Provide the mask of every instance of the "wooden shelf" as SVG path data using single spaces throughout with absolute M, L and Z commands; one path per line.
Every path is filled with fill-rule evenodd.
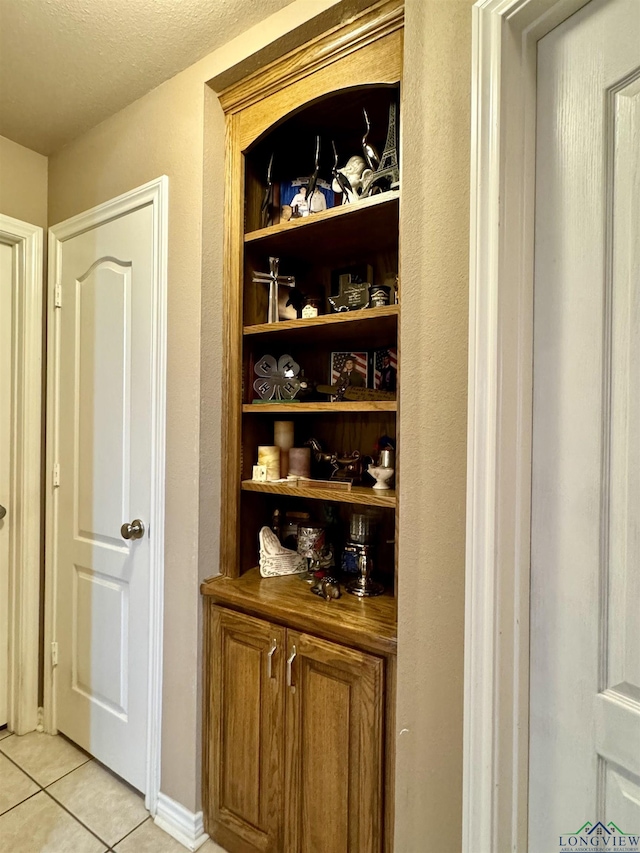
M 242 481 L 241 487 L 243 491 L 261 492 L 282 495 L 288 495 L 301 498 L 340 502 L 352 504 L 382 507 L 396 509 L 396 490 L 375 490 L 369 487 L 354 487 L 350 490 L 313 487 L 305 487 L 303 480 L 298 484 L 259 482 L 251 480 Z
M 313 346 L 321 341 L 326 345 L 339 341 L 358 341 L 360 347 L 377 348 L 385 345 L 385 341 L 394 341 L 397 337 L 397 321 L 400 311 L 399 304 L 381 307 L 323 315 L 316 318 L 288 320 L 276 323 L 266 323 L 244 326 L 243 335 L 258 343 L 283 345 L 289 342 L 293 345 Z
M 309 216 L 290 220 L 275 225 L 245 233 L 245 243 L 268 239 L 284 233 L 289 233 L 296 229 L 305 228 L 322 227 L 323 223 L 347 216 L 358 216 L 372 207 L 391 204 L 399 200 L 399 191 L 391 191 L 376 195 L 353 204 L 340 205 Z
M 333 413 L 364 412 L 397 412 L 397 401 L 345 401 L 343 402 L 276 403 L 243 404 L 242 409 L 243 413 L 260 414 L 270 413 L 287 414 L 310 414 Z
M 399 191 L 390 191 L 353 204 L 338 206 L 316 214 L 246 233 L 243 239 L 247 248 L 254 248 L 265 254 L 285 257 L 289 260 L 311 261 L 317 258 L 325 258 L 329 249 L 333 259 L 342 261 L 356 250 L 374 246 L 380 249 L 398 244 Z
M 211 596 L 218 602 L 254 615 L 306 632 L 310 632 L 378 654 L 395 654 L 397 645 L 396 600 L 390 593 L 363 600 L 347 593 L 342 585 L 342 598 L 328 602 L 311 593 L 308 585 L 297 576 L 274 578 L 261 578 L 258 568 L 253 568 L 238 578 L 220 577 L 206 580 L 201 587 L 202 594 Z

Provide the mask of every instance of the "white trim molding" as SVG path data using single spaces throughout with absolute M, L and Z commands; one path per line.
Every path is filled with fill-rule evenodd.
M 157 802 L 157 810 L 154 820 L 157 826 L 169 834 L 190 851 L 196 851 L 206 842 L 209 837 L 204 831 L 203 820 L 203 811 L 193 813 L 173 799 L 160 792 Z M 222 848 L 214 844 L 215 853 L 226 853 Z
M 529 656 L 529 612 L 534 220 L 535 186 L 536 42 L 585 4 L 588 0 L 479 0 L 473 8 L 471 142 L 470 299 L 464 730 L 463 798 L 463 852 L 527 851 Z
M 2 452 L 11 452 L 11 481 L 6 520 L 10 534 L 9 579 L 9 605 L 8 728 L 17 734 L 24 734 L 36 729 L 38 720 L 38 676 L 41 543 L 41 479 L 42 397 L 43 228 L 0 214 L 0 241 L 11 246 L 14 256 L 14 306 L 12 328 L 12 358 L 13 366 L 10 447 Z
M 61 274 L 61 246 L 63 242 L 85 231 L 146 206 L 151 206 L 153 214 L 153 284 L 151 374 L 153 386 L 152 395 L 152 428 L 151 443 L 152 465 L 151 502 L 149 529 L 161 534 L 150 537 L 149 664 L 147 731 L 147 763 L 145 805 L 153 817 L 156 813 L 160 784 L 162 697 L 164 575 L 165 464 L 167 296 L 168 231 L 168 176 L 163 176 L 52 227 L 49 236 L 48 316 L 53 318 L 55 286 Z M 47 500 L 46 521 L 45 571 L 47 580 L 45 593 L 44 720 L 45 732 L 56 732 L 55 699 L 55 669 L 52 665 L 50 650 L 52 640 L 56 637 L 55 608 L 56 569 L 54 558 L 54 521 L 56 509 L 55 497 Z M 58 343 L 55 333 L 50 333 L 48 343 L 47 434 L 47 469 L 52 471 L 57 445 L 56 423 Z

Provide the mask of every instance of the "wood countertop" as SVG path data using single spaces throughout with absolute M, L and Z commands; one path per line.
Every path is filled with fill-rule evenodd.
M 316 634 L 376 654 L 395 655 L 397 650 L 397 623 L 395 598 L 389 592 L 377 597 L 362 599 L 346 593 L 342 585 L 342 598 L 328 602 L 311 593 L 309 586 L 296 576 L 273 578 L 262 578 L 257 567 L 236 578 L 220 576 L 205 580 L 201 586 L 201 594 L 212 597 L 216 602 L 294 629 Z

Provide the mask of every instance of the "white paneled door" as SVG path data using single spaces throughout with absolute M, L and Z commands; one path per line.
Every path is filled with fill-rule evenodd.
M 631 842 L 640 834 L 640 2 L 636 0 L 593 0 L 538 43 L 533 466 L 532 500 L 530 788 L 529 807 L 529 851 L 539 853 L 580 846 L 640 849 Z
M 151 203 L 83 230 L 59 243 L 57 307 L 52 307 L 56 327 L 55 420 L 55 448 L 51 458 L 54 497 L 53 544 L 55 567 L 53 663 L 57 654 L 55 705 L 57 728 L 138 789 L 145 792 L 146 779 L 149 664 L 150 538 L 163 533 L 149 528 L 153 470 L 152 447 L 154 431 L 152 358 L 154 281 L 154 229 Z
M 14 251 L 12 246 L 0 240 L 0 508 L 0 689 L 0 727 L 8 723 L 8 692 L 9 590 L 10 527 L 12 507 L 8 506 L 11 488 L 11 456 L 10 449 L 12 433 L 12 357 L 14 270 Z

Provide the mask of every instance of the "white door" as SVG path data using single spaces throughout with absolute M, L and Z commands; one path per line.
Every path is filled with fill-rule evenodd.
M 534 853 L 590 846 L 638 850 L 640 831 L 640 0 L 593 0 L 539 42 L 536 207 L 531 622 L 531 679 L 529 849 Z
M 0 241 L 0 508 L 0 558 L 0 727 L 8 723 L 8 618 L 9 572 L 11 508 L 9 504 L 10 483 L 12 392 L 12 309 L 14 285 L 14 253 L 13 246 Z
M 75 235 L 60 244 L 61 308 L 54 308 L 58 354 L 55 398 L 57 443 L 55 477 L 60 485 L 54 490 L 55 592 L 55 640 L 59 646 L 56 676 L 56 727 L 139 790 L 145 791 L 149 659 L 150 535 L 162 535 L 162 531 L 149 531 L 152 466 L 152 334 L 154 255 L 152 204 L 85 230 L 79 224 Z M 140 538 L 124 539 L 120 527 L 140 519 L 145 528 Z

